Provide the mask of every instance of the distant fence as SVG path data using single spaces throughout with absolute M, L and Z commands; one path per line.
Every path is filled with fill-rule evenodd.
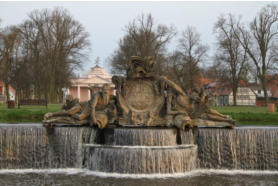
M 259 99 L 257 96 L 256 102 L 256 106 L 266 106 L 266 102 L 265 102 L 264 98 L 259 97 Z M 270 97 L 269 99 L 269 103 L 272 103 L 276 105 L 274 106 L 278 106 L 278 98 L 274 98 Z
M 34 99 L 26 99 L 24 100 L 19 100 L 18 104 L 18 108 L 20 108 L 20 106 L 27 105 L 39 105 L 46 106 L 47 109 L 47 100 L 37 99 L 38 100 Z

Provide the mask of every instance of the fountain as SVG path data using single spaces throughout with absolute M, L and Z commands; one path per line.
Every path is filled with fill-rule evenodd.
M 175 175 L 193 172 L 197 170 L 220 169 L 267 170 L 278 171 L 278 128 L 272 127 L 235 127 L 235 122 L 232 118 L 221 114 L 209 107 L 210 99 L 203 89 L 195 88 L 191 95 L 187 95 L 179 86 L 164 76 L 159 77 L 154 74 L 153 67 L 153 61 L 149 58 L 132 57 L 126 77 L 113 76 L 112 80 L 116 88 L 116 95 L 110 95 L 109 87 L 104 86 L 102 91 L 91 95 L 91 101 L 80 103 L 69 99 L 63 110 L 55 113 L 46 114 L 42 125 L 38 124 L 31 125 L 0 125 L 0 169 L 36 169 L 41 170 L 71 168 L 81 170 L 86 170 L 96 173 L 107 173 L 121 175 Z
M 77 124 L 90 124 L 91 127 L 96 126 L 101 129 L 107 128 L 101 132 L 100 144 L 84 144 L 84 167 L 90 170 L 101 172 L 137 174 L 172 173 L 183 173 L 195 169 L 197 164 L 197 148 L 196 144 L 180 144 L 180 137 L 179 130 L 200 126 L 223 126 L 234 127 L 234 121 L 229 117 L 221 114 L 208 107 L 208 97 L 202 89 L 194 90 L 195 95 L 190 98 L 179 86 L 164 76 L 159 77 L 155 76 L 153 69 L 153 61 L 149 58 L 132 57 L 127 74 L 127 77 L 113 76 L 112 80 L 116 87 L 116 96 L 110 95 L 108 86 L 104 86 L 102 92 L 98 92 L 92 96 L 92 100 L 86 103 L 73 105 L 71 108 L 54 113 L 46 114 L 44 122 L 48 128 L 54 122 L 61 122 L 70 121 Z M 114 124 L 113 128 L 110 127 Z

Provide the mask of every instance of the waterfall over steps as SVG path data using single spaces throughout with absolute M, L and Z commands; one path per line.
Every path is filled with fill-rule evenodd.
M 112 145 L 133 146 L 173 146 L 177 145 L 177 130 L 172 128 L 171 129 L 167 128 L 112 128 L 108 128 L 103 130 L 104 136 L 104 141 L 103 143 L 107 145 Z
M 46 168 L 73 168 L 82 166 L 83 154 L 83 143 L 95 143 L 97 139 L 97 130 L 89 128 L 73 127 L 56 127 L 49 131 L 40 124 L 35 124 L 31 125 L 27 124 L 15 125 L 0 125 L 0 169 L 20 169 L 35 168 L 39 169 Z
M 234 169 L 257 170 L 278 170 L 278 127 L 240 127 L 235 129 L 214 129 L 206 128 L 200 129 L 194 134 L 196 135 L 195 139 L 198 139 L 194 142 L 198 147 L 199 168 L 228 169 Z
M 177 130 L 172 128 L 166 128 L 162 129 L 156 128 L 115 128 L 113 129 L 108 129 L 109 131 L 104 131 L 104 145 L 84 145 L 85 151 L 85 167 L 90 170 L 102 172 L 134 174 L 180 173 L 186 172 L 195 169 L 197 157 L 197 145 L 177 145 Z
M 57 126 L 49 130 L 38 124 L 20 124 L 16 125 L 0 124 L 0 169 L 27 169 L 31 168 L 36 169 L 63 168 L 84 168 L 95 171 L 134 174 L 173 173 L 177 173 L 189 171 L 195 169 L 233 169 L 256 170 L 278 170 L 278 127 L 238 127 L 234 129 L 212 128 L 199 128 L 182 131 L 172 128 L 108 128 L 103 130 L 87 127 L 65 126 Z

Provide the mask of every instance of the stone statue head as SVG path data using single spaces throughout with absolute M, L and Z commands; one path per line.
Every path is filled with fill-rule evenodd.
M 108 103 L 110 95 L 110 89 L 111 91 L 110 86 L 109 84 L 104 84 L 102 88 L 102 93 L 104 101 L 106 104 Z
M 104 84 L 102 88 L 103 95 L 104 94 L 109 94 L 110 90 L 111 89 L 109 84 Z
M 72 95 L 67 95 L 66 97 L 66 101 L 72 101 L 73 99 Z
M 67 110 L 71 109 L 72 107 L 76 105 L 79 101 L 78 99 L 75 99 L 71 96 L 73 95 L 67 95 L 66 97 L 66 101 L 64 105 L 63 104 L 62 109 Z
M 152 59 L 152 57 L 144 57 L 144 58 L 137 56 L 132 56 L 131 59 L 128 64 L 129 67 L 128 72 L 128 77 L 135 77 L 140 78 L 145 77 L 149 77 L 153 75 L 153 67 L 154 63 Z
M 112 82 L 115 86 L 115 89 L 119 91 L 121 91 L 121 86 L 122 86 L 124 82 L 124 78 L 123 78 L 119 76 L 113 76 L 112 78 Z

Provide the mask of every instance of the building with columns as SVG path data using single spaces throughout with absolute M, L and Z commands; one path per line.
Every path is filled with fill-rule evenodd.
M 71 80 L 72 85 L 65 92 L 66 95 L 71 95 L 74 97 L 72 98 L 77 98 L 81 101 L 86 101 L 90 99 L 90 92 L 88 88 L 89 86 L 93 86 L 97 88 L 94 90 L 100 90 L 104 84 L 110 84 L 111 88 L 111 92 L 113 95 L 114 91 L 114 85 L 112 82 L 112 76 L 108 74 L 105 70 L 97 65 L 93 67 L 82 76 Z

